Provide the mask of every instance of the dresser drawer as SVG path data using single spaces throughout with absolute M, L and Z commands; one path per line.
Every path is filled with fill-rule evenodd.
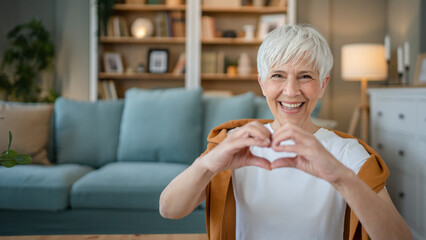
M 413 173 L 413 171 L 417 173 L 422 165 L 416 156 L 417 148 L 416 140 L 414 142 L 412 136 L 393 132 L 381 129 L 376 129 L 375 134 L 377 139 L 373 146 L 379 154 L 384 160 L 386 164 L 391 164 L 398 167 L 402 170 Z
M 426 100 L 424 99 L 418 101 L 417 106 L 416 112 L 417 116 L 417 129 L 418 133 L 425 137 L 426 137 Z
M 388 127 L 392 127 L 392 124 L 390 116 L 392 115 L 392 98 L 384 97 L 376 97 L 372 99 L 371 109 L 372 127 L 374 128 L 387 126 Z

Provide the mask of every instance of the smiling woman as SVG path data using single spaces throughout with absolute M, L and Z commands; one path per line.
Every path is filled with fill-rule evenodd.
M 317 102 L 323 95 L 330 78 L 329 73 L 334 61 L 328 44 L 318 31 L 309 26 L 287 25 L 270 32 L 258 51 L 258 80 L 273 115 L 274 120 L 241 120 L 226 122 L 211 131 L 206 152 L 167 186 L 160 198 L 160 214 L 167 218 L 181 218 L 187 215 L 206 199 L 207 231 L 210 239 L 393 239 L 410 239 L 411 235 L 409 228 L 395 208 L 384 186 L 389 173 L 384 162 L 371 147 L 347 134 L 319 127 L 312 122 L 311 115 Z

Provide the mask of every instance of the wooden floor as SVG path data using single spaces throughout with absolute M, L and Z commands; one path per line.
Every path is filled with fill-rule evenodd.
M 31 236 L 1 236 L 0 240 L 208 240 L 206 234 L 157 234 L 151 235 L 139 234 L 134 235 L 53 235 Z

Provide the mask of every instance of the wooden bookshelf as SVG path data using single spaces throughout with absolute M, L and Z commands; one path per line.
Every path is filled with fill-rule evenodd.
M 102 43 L 112 43 L 133 44 L 185 44 L 187 38 L 183 37 L 154 37 L 144 38 L 140 39 L 132 37 L 100 37 L 99 42 Z
M 218 74 L 202 74 L 201 77 L 202 81 L 257 81 L 257 74 L 242 75 L 238 75 Z
M 259 39 L 249 40 L 250 41 L 243 39 L 245 38 L 214 38 L 210 39 L 202 39 L 202 44 L 211 45 L 256 45 L 260 46 L 260 45 L 262 42 L 263 41 Z
M 133 73 L 129 74 L 125 73 L 107 73 L 103 72 L 98 75 L 99 79 L 103 79 L 124 80 L 128 79 L 139 80 L 181 80 L 183 81 L 185 77 L 184 74 L 180 74 L 166 73 L 162 74 L 156 73 Z
M 288 10 L 284 7 L 255 7 L 251 6 L 231 7 L 210 7 L 202 6 L 202 12 L 205 13 L 233 13 L 240 14 L 244 13 L 255 14 L 265 14 L 282 13 L 287 11 Z
M 185 11 L 186 9 L 186 5 L 171 6 L 167 5 L 160 5 L 136 4 L 115 4 L 114 6 L 114 10 L 119 11 L 131 11 L 146 12 L 165 11 Z

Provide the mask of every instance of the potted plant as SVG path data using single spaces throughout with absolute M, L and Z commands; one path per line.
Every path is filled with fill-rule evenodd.
M 41 21 L 33 20 L 28 23 L 18 25 L 8 32 L 7 36 L 8 46 L 4 54 L 0 68 L 0 91 L 6 92 L 6 100 L 10 100 L 28 102 L 40 102 L 38 101 L 50 102 L 56 100 L 57 94 L 51 90 L 48 97 L 42 98 L 40 96 L 41 90 L 39 86 L 40 76 L 41 71 L 53 69 L 54 47 L 49 34 L 44 27 Z
M 26 154 L 19 154 L 15 151 L 10 149 L 10 148 L 12 141 L 12 135 L 10 131 L 9 132 L 9 140 L 8 149 L 1 153 L 0 158 L 0 165 L 2 165 L 9 168 L 14 166 L 17 164 L 28 164 L 32 162 L 32 158 L 28 155 Z M 0 120 L 4 119 L 2 118 L 4 117 L 0 116 Z

